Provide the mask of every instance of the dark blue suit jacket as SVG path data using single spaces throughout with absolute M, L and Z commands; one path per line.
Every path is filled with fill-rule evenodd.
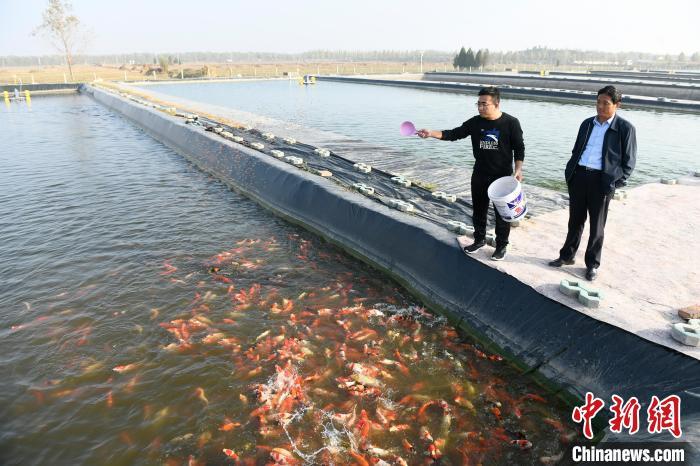
M 625 185 L 635 166 L 637 148 L 635 127 L 629 122 L 616 114 L 604 136 L 602 155 L 602 192 L 608 194 Z M 576 168 L 585 149 L 593 127 L 594 116 L 583 121 L 579 129 L 575 144 L 572 151 L 572 156 L 565 169 L 565 177 L 568 185 L 571 181 Z

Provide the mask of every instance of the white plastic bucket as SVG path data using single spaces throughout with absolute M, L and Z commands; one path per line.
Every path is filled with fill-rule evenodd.
M 527 206 L 525 196 L 522 190 L 521 183 L 512 176 L 506 176 L 497 179 L 488 187 L 488 195 L 503 220 L 510 222 L 521 220 L 527 212 Z

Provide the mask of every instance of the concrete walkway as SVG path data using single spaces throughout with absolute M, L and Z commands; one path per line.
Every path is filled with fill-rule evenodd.
M 485 247 L 473 257 L 531 286 L 542 294 L 571 308 L 573 312 L 580 312 L 635 334 L 643 338 L 700 359 L 700 348 L 685 346 L 673 340 L 670 334 L 670 323 L 682 322 L 677 313 L 678 308 L 700 303 L 700 248 L 696 245 L 700 239 L 700 186 L 648 184 L 627 191 L 628 199 L 611 201 L 606 231 L 604 248 L 598 278 L 592 283 L 585 280 L 584 250 L 588 237 L 587 224 L 575 265 L 558 269 L 547 266 L 547 262 L 556 258 L 565 237 L 569 210 L 552 211 L 535 217 L 511 232 L 511 244 L 506 259 L 500 263 L 489 259 L 493 248 Z M 579 280 L 604 293 L 598 309 L 586 308 L 574 298 L 567 297 L 558 290 L 561 279 Z

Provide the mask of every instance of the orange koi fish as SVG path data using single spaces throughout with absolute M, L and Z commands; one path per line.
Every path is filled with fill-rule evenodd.
M 162 266 L 163 270 L 160 274 L 163 275 L 168 275 L 173 273 L 177 271 L 179 269 L 178 268 L 171 265 L 169 261 L 165 261 Z
M 229 418 L 225 418 L 224 422 L 219 428 L 220 431 L 224 431 L 227 432 L 232 430 L 237 427 L 241 426 L 241 424 L 237 422 L 232 422 Z
M 356 464 L 360 466 L 369 466 L 369 462 L 361 455 L 360 454 L 353 451 L 350 451 L 351 456 L 355 459 Z
M 426 453 L 426 455 L 435 460 L 439 459 L 442 457 L 442 453 L 438 448 L 435 443 L 431 443 L 430 445 L 429 443 Z

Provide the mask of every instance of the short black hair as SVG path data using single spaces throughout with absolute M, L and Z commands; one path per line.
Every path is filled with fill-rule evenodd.
M 480 96 L 490 96 L 492 97 L 492 101 L 497 104 L 500 102 L 500 94 L 499 89 L 493 86 L 488 86 L 490 87 L 485 87 L 480 90 L 478 94 Z
M 621 92 L 611 85 L 609 85 L 602 88 L 598 91 L 598 96 L 605 95 L 609 96 L 613 104 L 616 104 L 620 102 L 622 98 Z

